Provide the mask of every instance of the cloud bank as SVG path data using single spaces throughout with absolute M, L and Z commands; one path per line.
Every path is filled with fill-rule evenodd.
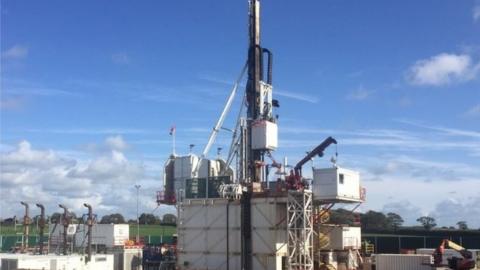
M 134 187 L 137 182 L 143 185 L 140 194 L 141 212 L 151 212 L 156 206 L 154 195 L 156 190 L 161 186 L 160 175 L 153 179 L 147 172 L 142 163 L 129 160 L 123 152 L 128 146 L 121 136 L 114 136 L 106 139 L 102 146 L 105 151 L 99 152 L 87 159 L 72 158 L 61 152 L 50 150 L 41 150 L 34 148 L 29 141 L 21 141 L 15 148 L 0 154 L 1 168 L 0 178 L 1 182 L 1 218 L 22 214 L 20 201 L 26 201 L 30 203 L 43 203 L 46 207 L 48 213 L 59 212 L 58 205 L 61 202 L 78 214 L 84 211 L 82 204 L 86 202 L 94 206 L 94 211 L 100 214 L 119 212 L 130 218 L 134 217 L 136 197 Z

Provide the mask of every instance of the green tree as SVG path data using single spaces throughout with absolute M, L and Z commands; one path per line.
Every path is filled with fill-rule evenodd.
M 436 221 L 433 217 L 427 216 L 423 216 L 415 220 L 420 223 L 426 230 L 430 230 L 436 226 Z
M 171 214 L 165 214 L 162 219 L 162 224 L 171 225 L 175 225 L 177 220 L 177 217 L 175 215 Z
M 158 218 L 153 215 L 154 214 L 142 213 L 139 218 L 139 223 L 142 224 L 148 224 L 153 225 L 158 223 Z
M 457 222 L 458 229 L 463 230 L 467 230 L 468 228 L 467 222 L 465 221 L 461 221 Z
M 392 229 L 396 230 L 401 226 L 402 226 L 404 222 L 403 218 L 399 215 L 395 213 L 391 212 L 388 212 L 386 216 L 389 227 L 394 228 Z
M 119 213 L 113 213 L 115 214 L 106 215 L 102 217 L 100 223 L 103 224 L 121 224 L 125 223 L 125 220 L 123 216 Z
M 354 221 L 354 214 L 350 211 L 340 208 L 338 209 L 330 210 L 330 217 L 328 223 L 336 224 L 340 224 L 353 225 Z
M 361 225 L 363 229 L 371 229 L 384 230 L 389 228 L 388 223 L 387 217 L 383 213 L 370 210 L 364 214 L 361 215 Z

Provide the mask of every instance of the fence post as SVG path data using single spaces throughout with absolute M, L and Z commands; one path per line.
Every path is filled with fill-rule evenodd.
M 399 251 L 398 252 L 400 253 L 402 248 L 401 247 L 401 238 L 399 235 L 398 240 L 398 245 Z

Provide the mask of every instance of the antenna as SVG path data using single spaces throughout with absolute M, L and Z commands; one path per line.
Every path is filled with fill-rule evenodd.
M 190 144 L 189 147 L 189 154 L 192 154 L 194 146 L 196 145 L 194 144 Z

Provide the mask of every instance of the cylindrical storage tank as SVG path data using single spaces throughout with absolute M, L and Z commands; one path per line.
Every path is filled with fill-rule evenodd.
M 376 266 L 376 270 L 432 270 L 433 259 L 431 255 L 409 254 L 375 254 L 374 257 L 374 261 Z

